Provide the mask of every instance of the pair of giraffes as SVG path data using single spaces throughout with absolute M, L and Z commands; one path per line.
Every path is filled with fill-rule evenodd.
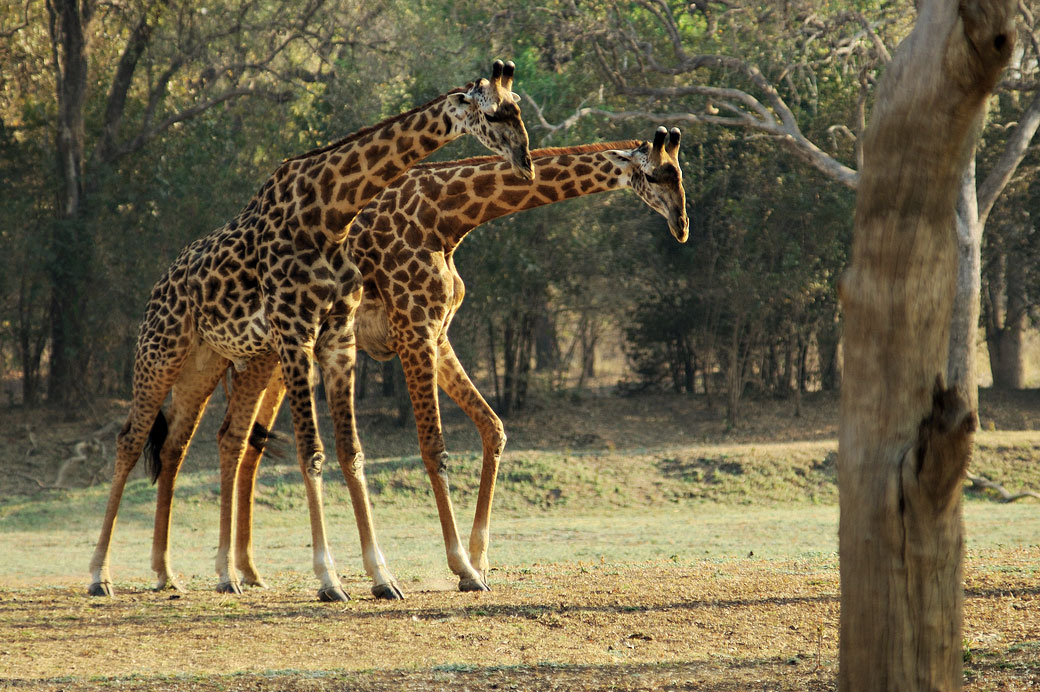
M 174 481 L 207 402 L 231 365 L 231 389 L 225 421 L 218 434 L 221 484 L 219 548 L 217 554 L 218 592 L 241 593 L 241 584 L 264 585 L 253 559 L 251 537 L 254 482 L 265 439 L 285 395 L 289 396 L 298 457 L 308 499 L 315 571 L 321 600 L 346 600 L 327 542 L 322 495 L 323 446 L 318 433 L 312 385 L 315 359 L 321 369 L 334 426 L 337 457 L 348 486 L 362 546 L 363 562 L 375 597 L 393 599 L 403 595 L 376 541 L 353 408 L 356 350 L 359 346 L 378 360 L 400 356 L 414 410 L 422 459 L 433 486 L 450 568 L 459 578 L 459 590 L 487 590 L 489 519 L 499 461 L 506 440 L 502 423 L 467 376 L 447 337 L 447 329 L 464 296 L 464 285 L 454 266 L 453 253 L 466 234 L 480 224 L 506 214 L 592 193 L 628 188 L 667 219 L 672 236 L 684 243 L 689 230 L 678 158 L 679 129 L 658 128 L 652 142 L 627 141 L 530 151 L 513 84 L 514 64 L 495 61 L 490 79 L 481 79 L 315 151 L 286 160 L 235 219 L 185 248 L 152 290 L 138 336 L 130 416 L 118 436 L 116 464 L 103 526 L 90 566 L 92 595 L 112 595 L 109 561 L 111 539 L 126 479 L 149 441 L 158 489 L 152 557 L 160 588 L 179 588 L 170 565 L 169 532 Z M 439 385 L 475 422 L 483 443 L 483 467 L 468 553 L 462 546 L 450 498 L 437 391 Z M 468 133 L 498 155 L 416 166 L 441 146 Z M 168 393 L 173 397 L 165 415 L 160 409 Z

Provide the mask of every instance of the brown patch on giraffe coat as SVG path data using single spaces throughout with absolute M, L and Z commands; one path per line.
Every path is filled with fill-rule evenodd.
M 481 198 L 487 198 L 491 196 L 495 189 L 497 182 L 496 176 L 489 174 L 482 174 L 474 177 L 472 181 L 472 188 L 475 196 Z
M 536 190 L 539 195 L 551 202 L 557 200 L 558 196 L 558 192 L 556 187 L 548 185 L 538 185 Z
M 525 188 L 507 188 L 498 195 L 499 199 L 505 204 L 512 208 L 518 207 L 527 197 L 530 193 L 530 190 Z
M 407 224 L 406 229 L 403 235 L 404 240 L 410 247 L 419 247 L 421 244 L 423 239 L 423 235 L 419 228 L 417 228 L 415 224 Z
M 463 213 L 467 217 L 471 219 L 479 219 L 484 206 L 483 202 L 475 202 L 467 208 Z
M 363 189 L 361 193 L 361 200 L 369 200 L 374 198 L 381 190 L 381 188 L 370 181 L 366 181 Z
M 396 141 L 396 150 L 398 154 L 400 154 L 409 150 L 414 146 L 415 139 L 410 136 L 399 136 Z
M 443 187 L 442 197 L 455 197 L 464 195 L 467 193 L 468 189 L 467 183 L 463 180 L 454 180 L 449 182 Z
M 322 199 L 322 204 L 328 205 L 331 201 L 335 178 L 333 171 L 331 167 L 326 167 L 323 171 L 318 181 L 321 201 Z
M 374 172 L 374 175 L 383 180 L 389 181 L 397 177 L 401 170 L 401 166 L 395 161 L 392 160 L 387 162 L 380 168 Z

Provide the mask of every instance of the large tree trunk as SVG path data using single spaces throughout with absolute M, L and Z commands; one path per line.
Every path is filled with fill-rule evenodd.
M 83 362 L 87 359 L 85 312 L 92 270 L 92 243 L 84 227 L 84 175 L 85 106 L 87 91 L 88 45 L 89 25 L 93 16 L 93 3 L 88 0 L 50 0 L 47 4 L 58 107 L 56 143 L 58 178 L 61 182 L 56 205 L 58 214 L 50 236 L 48 271 L 52 287 L 50 312 L 51 344 L 48 398 L 51 403 L 61 405 L 71 402 L 83 385 L 77 375 Z
M 921 1 L 919 19 L 882 79 L 874 112 L 863 142 L 864 160 L 858 190 L 852 262 L 840 288 L 845 312 L 845 364 L 839 427 L 841 622 L 839 689 L 844 690 L 953 690 L 961 688 L 962 557 L 961 484 L 971 449 L 975 419 L 970 393 L 946 384 L 954 297 L 957 290 L 958 249 L 954 232 L 958 199 L 987 96 L 1010 54 L 1014 36 L 1010 0 Z

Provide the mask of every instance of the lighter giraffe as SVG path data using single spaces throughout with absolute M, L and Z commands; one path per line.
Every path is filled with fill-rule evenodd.
M 509 165 L 494 157 L 416 166 L 359 213 L 349 230 L 348 245 L 362 273 L 364 288 L 356 316 L 344 320 L 341 328 L 353 331 L 361 348 L 378 360 L 400 356 L 415 414 L 421 455 L 433 487 L 450 569 L 459 577 L 459 590 L 486 590 L 491 508 L 499 462 L 506 439 L 502 423 L 463 370 L 446 335 L 449 326 L 464 297 L 464 285 L 453 263 L 453 253 L 468 233 L 482 223 L 512 213 L 589 194 L 631 188 L 646 204 L 666 218 L 672 235 L 681 243 L 688 238 L 688 220 L 678 152 L 681 132 L 659 127 L 652 143 L 631 141 L 532 151 L 538 181 L 533 185 L 511 173 Z M 467 555 L 460 541 L 448 488 L 445 450 L 436 391 L 438 384 L 474 422 L 482 438 L 483 460 L 477 505 Z M 240 463 L 221 462 L 239 467 L 236 562 L 246 584 L 264 584 L 254 563 L 251 537 L 253 488 L 262 447 L 262 434 Z M 272 424 L 285 391 L 279 373 L 275 368 L 265 392 L 259 376 L 234 388 L 222 434 L 254 419 L 265 430 Z
M 505 156 L 520 179 L 533 178 L 526 131 L 512 91 L 513 65 L 495 61 L 491 77 L 451 91 L 422 106 L 362 130 L 330 146 L 285 161 L 234 220 L 184 249 L 153 289 L 138 336 L 130 414 L 118 438 L 115 470 L 102 530 L 90 566 L 92 595 L 111 595 L 110 544 L 123 489 L 149 435 L 164 440 L 155 456 L 158 491 L 152 559 L 160 587 L 178 587 L 169 565 L 169 526 L 174 479 L 208 398 L 230 363 L 247 379 L 252 372 L 268 373 L 280 363 L 291 404 L 299 463 L 306 488 L 311 525 L 314 566 L 321 600 L 346 600 L 328 547 L 323 511 L 321 476 L 324 454 L 317 427 L 311 382 L 315 357 L 332 392 L 347 392 L 352 385 L 354 349 L 329 324 L 352 304 L 349 297 L 361 289 L 360 273 L 343 246 L 352 216 L 409 167 L 459 136 L 471 133 L 488 148 Z M 336 453 L 350 489 L 367 571 L 375 593 L 400 591 L 377 545 L 357 446 L 351 401 L 346 395 L 329 397 L 338 441 Z M 233 469 L 221 477 L 221 550 L 216 561 L 221 591 L 241 591 L 230 567 L 235 474 Z M 247 441 L 230 430 L 220 438 L 221 457 L 241 457 Z M 160 407 L 169 391 L 173 394 L 168 428 Z

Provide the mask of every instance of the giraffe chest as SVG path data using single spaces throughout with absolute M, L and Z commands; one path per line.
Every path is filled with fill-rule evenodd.
M 359 252 L 359 262 L 365 286 L 355 325 L 358 346 L 374 358 L 382 360 L 392 357 L 407 343 L 414 343 L 416 338 L 436 341 L 447 329 L 454 314 L 460 305 L 464 294 L 464 286 L 450 258 L 441 253 L 420 251 L 413 254 L 402 253 L 391 258 L 370 253 Z

